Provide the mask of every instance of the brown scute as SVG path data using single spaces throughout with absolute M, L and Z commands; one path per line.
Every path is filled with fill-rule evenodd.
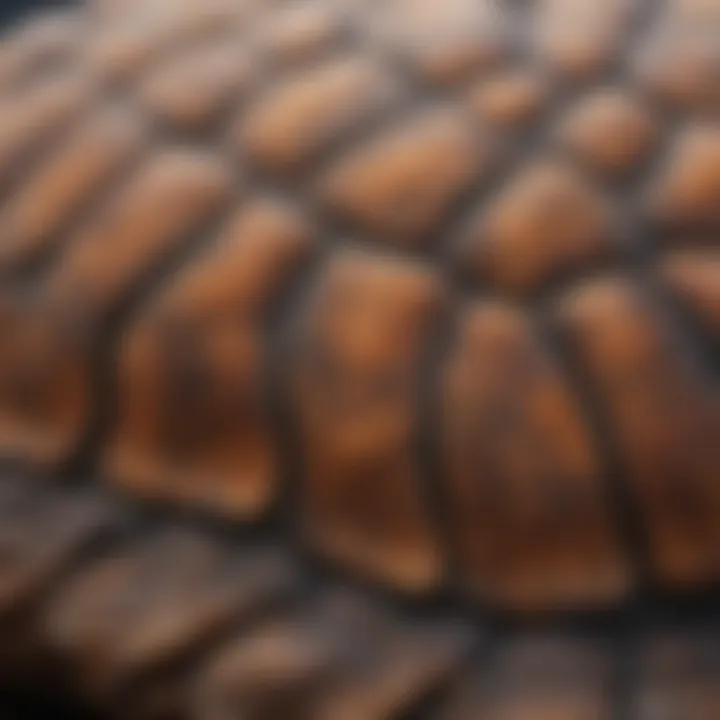
M 358 226 L 360 230 L 381 237 L 389 244 L 411 247 L 432 240 L 453 204 L 477 176 L 488 168 L 490 150 L 487 139 L 478 136 L 464 117 L 449 110 L 435 110 L 404 121 L 387 132 L 374 137 L 342 157 L 321 179 L 321 196 L 329 208 Z
M 328 685 L 335 681 L 339 661 L 342 657 L 342 648 L 338 646 L 338 640 L 328 632 L 323 619 L 316 617 L 271 618 L 247 634 L 233 639 L 219 650 L 199 677 L 193 692 L 193 701 L 198 717 L 236 717 L 241 711 L 248 720 L 261 720 L 272 716 L 298 720 L 309 720 L 316 717 L 315 708 Z
M 348 57 L 331 61 L 309 70 L 305 68 L 299 76 L 273 89 L 242 115 L 236 134 L 239 147 L 261 166 L 277 173 L 286 173 L 302 169 L 327 146 L 348 131 L 376 115 L 397 99 L 397 87 L 385 69 L 363 58 Z
M 720 251 L 713 249 L 695 249 L 670 253 L 662 262 L 659 268 L 660 279 L 698 321 L 700 326 L 708 331 L 709 337 L 715 340 L 720 336 Z
M 649 214 L 661 226 L 720 230 L 720 127 L 717 123 L 699 122 L 686 127 L 673 144 L 665 165 L 649 189 Z
M 88 60 L 99 76 L 111 82 L 136 80 L 152 61 L 163 57 L 179 44 L 201 39 L 220 36 L 232 26 L 239 30 L 248 17 L 249 3 L 242 0 L 206 0 L 202 3 L 184 1 L 174 3 L 170 9 L 163 1 L 142 3 L 130 12 L 119 12 L 102 24 L 100 32 L 93 36 L 87 52 Z
M 634 54 L 632 69 L 635 77 L 643 89 L 670 109 L 712 114 L 720 110 L 720 85 L 717 81 L 717 67 L 720 60 L 720 48 L 717 41 L 717 36 L 720 19 L 717 2 L 710 0 L 708 6 L 714 13 L 706 18 L 677 10 L 673 12 L 671 7 L 649 36 L 643 39 Z
M 404 623 L 401 619 L 377 612 L 363 617 L 361 611 L 356 613 L 346 612 L 336 625 L 335 634 L 340 638 L 348 636 L 351 628 L 356 628 L 364 636 L 366 644 L 358 658 L 357 651 L 336 678 L 331 688 L 318 704 L 318 720 L 333 720 L 337 718 L 361 718 L 369 720 L 383 720 L 389 717 L 400 717 L 417 707 L 438 688 L 442 688 L 456 672 L 470 648 L 468 628 L 456 623 L 432 624 L 416 622 Z
M 423 590 L 438 583 L 443 567 L 434 529 L 421 488 L 421 472 L 413 452 L 418 410 L 415 391 L 418 368 L 441 301 L 441 284 L 435 272 L 404 261 L 388 259 L 362 251 L 345 250 L 331 258 L 304 316 L 302 334 L 295 350 L 294 382 L 305 466 L 301 513 L 305 532 L 322 553 L 377 580 L 412 591 Z
M 61 74 L 25 88 L 19 93 L 4 97 L 0 96 L 0 189 L 4 191 L 13 174 L 33 150 L 40 147 L 77 117 L 88 100 L 93 88 L 88 79 L 69 74 Z
M 539 59 L 570 82 L 588 82 L 596 79 L 611 68 L 617 57 L 626 34 L 630 29 L 633 17 L 639 3 L 635 0 L 609 0 L 601 5 L 594 0 L 541 0 L 533 5 L 532 41 Z
M 86 318 L 79 313 L 46 302 L 41 298 L 28 298 L 7 294 L 0 301 L 0 330 L 3 340 L 0 350 L 0 447 L 4 456 L 29 461 L 36 466 L 55 467 L 70 459 L 79 447 L 87 429 L 93 400 L 90 394 L 90 358 L 92 350 L 92 333 Z
M 110 525 L 112 515 L 107 507 L 88 498 L 79 497 L 73 498 L 39 497 L 35 488 L 6 484 L 0 493 L 0 511 L 2 518 L 0 529 L 0 624 L 33 602 L 39 593 L 44 592 L 76 553 Z
M 508 304 L 486 302 L 466 309 L 443 373 L 442 422 L 445 477 L 452 510 L 452 528 L 461 561 L 462 580 L 472 593 L 493 605 L 525 611 L 535 611 L 559 606 L 600 607 L 625 596 L 633 580 L 613 525 L 601 465 L 570 384 L 555 359 L 540 340 L 529 318 Z
M 261 50 L 267 52 L 274 61 L 291 67 L 296 63 L 315 60 L 327 53 L 338 43 L 345 29 L 348 18 L 342 2 L 328 4 L 322 0 L 308 0 L 298 4 L 280 5 L 273 18 L 273 22 L 260 29 L 261 37 L 259 43 Z
M 393 53 L 400 55 L 421 78 L 438 85 L 454 85 L 469 79 L 496 65 L 504 59 L 508 51 L 509 37 L 507 13 L 501 5 L 490 0 L 446 0 L 439 2 L 424 0 L 391 0 L 376 13 L 368 15 L 374 36 Z
M 549 80 L 538 73 L 519 69 L 501 71 L 480 80 L 469 91 L 469 108 L 479 120 L 501 131 L 522 129 L 536 120 L 546 104 L 551 93 L 551 84 Z
M 197 132 L 205 130 L 216 120 L 220 114 L 238 101 L 251 83 L 253 78 L 253 60 L 250 53 L 231 34 L 230 37 L 207 42 L 168 59 L 143 77 L 138 89 L 139 102 L 173 130 L 189 132 Z
M 708 381 L 679 345 L 662 313 L 630 281 L 619 279 L 599 280 L 576 289 L 562 300 L 559 314 L 605 412 L 628 475 L 628 481 L 646 526 L 653 570 L 661 581 L 675 587 L 696 585 L 716 578 L 720 567 L 720 527 L 717 522 L 720 503 L 718 438 L 720 405 Z
M 0 268 L 7 270 L 31 261 L 44 251 L 60 242 L 63 234 L 77 214 L 81 213 L 92 196 L 115 179 L 118 173 L 138 156 L 143 146 L 143 130 L 138 118 L 113 105 L 85 122 L 35 169 L 19 191 L 0 212 Z
M 210 639 L 217 641 L 237 622 L 245 621 L 273 599 L 287 592 L 291 578 L 281 559 L 258 550 L 254 556 L 239 557 L 205 538 L 177 529 L 154 535 L 128 546 L 112 550 L 102 558 L 72 573 L 51 601 L 43 618 L 43 630 L 53 651 L 69 665 L 69 670 L 90 695 L 103 701 L 127 702 L 131 700 L 133 681 L 143 675 L 169 669 L 183 656 L 189 658 Z
M 690 630 L 688 634 L 677 631 L 668 631 L 657 637 L 644 638 L 639 651 L 640 669 L 637 709 L 637 720 L 714 720 L 720 703 L 720 627 L 713 626 L 700 630 Z
M 46 292 L 51 301 L 63 305 L 73 302 L 88 306 L 89 312 L 100 317 L 114 309 L 151 267 L 185 243 L 193 232 L 200 231 L 204 223 L 215 215 L 221 207 L 230 201 L 232 193 L 232 178 L 230 170 L 212 154 L 201 151 L 178 149 L 165 151 L 152 157 L 127 180 L 116 196 L 90 217 L 87 224 L 65 251 L 48 279 Z
M 572 107 L 568 115 L 560 121 L 559 140 L 582 160 L 592 167 L 607 173 L 622 173 L 637 167 L 648 155 L 656 135 L 655 124 L 649 111 L 639 102 L 629 94 L 610 88 L 595 92 Z
M 487 720 L 609 720 L 616 716 L 609 690 L 612 682 L 610 657 L 603 643 L 590 639 L 579 640 L 571 636 L 550 635 L 524 639 L 514 639 L 503 645 L 495 658 L 491 668 L 469 674 L 450 695 L 444 706 L 437 716 L 439 720 L 469 720 L 479 718 Z
M 87 228 L 69 245 L 38 292 L 28 296 L 8 291 L 0 304 L 0 321 L 5 341 L 0 352 L 0 444 L 6 453 L 44 465 L 61 463 L 71 458 L 86 434 L 95 402 L 91 393 L 94 350 L 102 321 L 116 310 L 153 263 L 161 260 L 185 241 L 187 232 L 199 227 L 230 195 L 230 178 L 224 167 L 208 156 L 180 151 L 154 157 L 132 178 L 119 197 L 91 218 Z
M 276 201 L 256 200 L 243 205 L 220 236 L 201 257 L 178 273 L 125 335 L 120 354 L 118 423 L 106 452 L 105 469 L 119 486 L 145 497 L 203 507 L 228 517 L 245 518 L 259 515 L 276 496 L 279 470 L 277 440 L 269 425 L 267 402 L 267 351 L 262 323 L 270 304 L 307 255 L 312 243 L 311 229 L 298 212 Z
M 82 492 L 63 496 L 33 484 L 25 476 L 19 483 L 17 477 L 5 475 L 0 492 L 0 674 L 6 687 L 38 676 L 38 664 L 42 643 L 35 624 L 44 602 L 75 564 L 77 559 L 114 533 L 121 517 L 109 504 Z M 48 686 L 55 681 L 44 675 Z
M 254 632 L 231 641 L 210 664 L 197 686 L 196 703 L 201 717 L 235 717 L 240 710 L 250 720 L 280 717 L 302 720 L 323 720 L 348 719 L 379 720 L 399 716 L 413 707 L 452 673 L 467 652 L 468 646 L 461 626 L 432 627 L 426 623 L 406 623 L 367 602 L 336 595 L 320 598 L 319 607 L 309 613 L 264 623 Z
M 617 253 L 614 209 L 609 200 L 573 167 L 559 160 L 537 160 L 531 167 L 523 167 L 491 201 L 474 218 L 458 249 L 463 263 L 476 278 L 514 293 L 527 292 L 558 276 L 610 258 Z

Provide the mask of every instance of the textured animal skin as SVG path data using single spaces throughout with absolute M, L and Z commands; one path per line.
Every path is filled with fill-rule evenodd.
M 720 0 L 92 0 L 77 9 L 32 17 L 5 35 L 0 52 L 0 681 L 128 720 L 714 720 L 720 716 L 720 245 Z

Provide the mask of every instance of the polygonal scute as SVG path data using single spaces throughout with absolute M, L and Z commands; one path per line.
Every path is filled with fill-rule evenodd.
M 172 130 L 195 132 L 206 130 L 223 112 L 239 100 L 252 81 L 253 60 L 248 50 L 231 34 L 182 51 L 162 62 L 144 76 L 137 90 L 140 103 L 149 110 Z
M 388 72 L 376 63 L 357 57 L 345 57 L 320 64 L 273 88 L 248 109 L 243 109 L 236 132 L 239 148 L 262 167 L 276 173 L 299 171 L 342 136 L 377 115 L 398 100 L 398 86 Z
M 37 84 L 32 84 L 11 95 L 0 97 L 0 189 L 4 190 L 12 175 L 36 148 L 40 148 L 50 137 L 59 132 L 78 116 L 90 97 L 93 89 L 92 83 L 84 76 L 70 73 L 61 73 Z
M 452 206 L 475 179 L 487 169 L 490 152 L 487 141 L 480 137 L 462 115 L 451 110 L 434 110 L 410 119 L 362 143 L 339 159 L 321 178 L 320 191 L 324 203 L 333 211 L 354 224 L 362 231 L 379 237 L 390 244 L 413 247 L 440 239 L 435 237 Z
M 183 0 L 173 3 L 172 8 L 162 2 L 150 2 L 134 8 L 129 4 L 125 7 L 113 7 L 109 11 L 113 16 L 109 21 L 101 24 L 97 33 L 92 36 L 87 52 L 92 67 L 101 77 L 112 82 L 134 80 L 151 62 L 185 43 L 220 36 L 231 28 L 240 29 L 247 20 L 250 4 L 244 0 L 209 0 L 200 4 Z
M 639 683 L 635 702 L 637 720 L 713 720 L 720 705 L 720 627 L 712 623 L 709 628 L 693 629 L 687 632 L 669 630 L 658 635 L 642 638 L 639 651 Z
M 87 203 L 108 186 L 129 163 L 138 156 L 144 145 L 142 122 L 135 116 L 116 105 L 101 110 L 86 120 L 35 168 L 19 191 L 12 196 L 0 212 L 0 268 L 12 270 L 35 259 L 42 253 L 60 242 L 63 234 L 78 214 L 84 211 Z
M 566 635 L 545 635 L 526 639 L 511 639 L 501 645 L 479 669 L 463 678 L 437 715 L 437 720 L 579 720 L 610 720 L 616 715 L 611 690 L 612 683 L 610 657 L 602 643 L 592 639 L 581 639 Z
M 260 38 L 258 42 L 261 52 L 265 52 L 274 62 L 284 66 L 297 67 L 298 63 L 312 62 L 325 55 L 340 44 L 347 29 L 348 14 L 346 6 L 350 0 L 345 1 L 329 2 L 325 0 L 304 0 L 304 2 L 279 6 L 272 22 L 259 28 Z
M 85 497 L 62 498 L 4 477 L 0 498 L 0 621 L 10 620 L 29 605 L 37 603 L 51 582 L 67 571 L 74 558 L 104 531 L 109 529 L 115 519 L 107 506 Z
M 627 481 L 646 527 L 652 566 L 660 580 L 676 587 L 691 586 L 717 580 L 720 572 L 720 528 L 716 520 L 720 511 L 720 455 L 717 451 L 720 425 L 720 407 L 706 377 L 683 349 L 670 329 L 669 320 L 628 280 L 606 279 L 580 287 L 563 299 L 560 312 L 571 343 L 595 390 L 627 474 Z
M 441 3 L 425 0 L 393 0 L 368 17 L 372 34 L 387 46 L 388 51 L 399 56 L 421 78 L 437 84 L 455 84 L 481 73 L 504 59 L 510 44 L 507 14 L 501 3 L 490 0 L 445 0 Z
M 589 95 L 570 108 L 565 117 L 560 120 L 558 134 L 560 143 L 589 166 L 605 174 L 620 174 L 636 168 L 647 156 L 656 138 L 656 124 L 650 111 L 636 98 L 615 88 L 605 88 Z
M 112 198 L 90 217 L 86 225 L 69 246 L 47 280 L 46 295 L 49 301 L 63 305 L 74 302 L 94 318 L 101 318 L 111 312 L 128 297 L 140 279 L 147 277 L 154 267 L 184 245 L 230 201 L 232 189 L 232 178 L 228 167 L 210 152 L 178 149 L 169 150 L 150 158 L 129 178 Z
M 717 41 L 720 30 L 720 13 L 716 0 L 709 0 L 702 8 L 683 7 L 682 3 L 670 3 L 651 32 L 642 39 L 634 54 L 633 63 L 634 74 L 642 89 L 671 109 L 711 115 L 720 109 L 720 89 L 717 79 L 717 67 L 720 60 L 720 46 Z
M 200 718 L 234 718 L 240 713 L 248 720 L 264 720 L 276 717 L 306 720 L 317 717 L 316 706 L 330 684 L 335 681 L 342 656 L 338 641 L 318 616 L 302 616 L 296 617 L 269 618 L 248 632 L 243 632 L 232 638 L 212 656 L 198 678 L 193 693 L 193 708 Z
M 174 667 L 180 662 L 198 660 L 197 653 L 208 640 L 219 639 L 235 623 L 246 619 L 265 605 L 288 591 L 292 575 L 280 557 L 258 550 L 254 553 L 232 556 L 225 548 L 183 528 L 156 533 L 123 547 L 115 547 L 71 575 L 49 598 L 42 620 L 43 632 L 51 649 L 68 664 L 68 670 L 75 683 L 96 699 L 129 704 L 134 684 Z
M 160 156 L 148 162 L 107 205 L 91 216 L 81 234 L 69 245 L 35 294 L 9 293 L 0 301 L 0 317 L 5 341 L 0 352 L 0 445 L 5 453 L 45 465 L 59 464 L 73 456 L 88 430 L 98 400 L 94 395 L 95 360 L 103 322 L 117 312 L 154 265 L 186 243 L 190 234 L 229 198 L 229 173 L 209 155 L 178 152 Z
M 630 571 L 614 525 L 599 458 L 569 381 L 527 317 L 508 304 L 486 302 L 470 307 L 464 314 L 443 373 L 442 420 L 444 467 L 451 510 L 451 531 L 461 563 L 461 581 L 476 595 L 496 606 L 526 611 L 541 611 L 555 607 L 602 606 L 625 596 L 631 583 Z
M 443 566 L 422 488 L 422 475 L 413 451 L 418 415 L 417 385 L 418 371 L 440 303 L 441 283 L 434 272 L 417 264 L 358 251 L 345 250 L 332 257 L 307 308 L 295 352 L 293 379 L 298 408 L 299 428 L 305 471 L 300 503 L 304 532 L 323 554 L 373 578 L 407 590 L 423 590 L 437 582 Z
M 663 228 L 701 230 L 711 229 L 717 231 L 720 227 L 720 126 L 710 122 L 698 122 L 683 129 L 673 144 L 668 157 L 658 176 L 651 185 L 648 192 L 648 211 L 651 219 Z
M 538 118 L 548 102 L 551 92 L 551 81 L 541 73 L 522 68 L 500 70 L 478 80 L 471 87 L 468 93 L 468 106 L 473 115 L 481 122 L 502 132 L 516 131 L 527 128 L 532 122 Z
M 105 468 L 117 484 L 141 496 L 201 506 L 229 516 L 249 517 L 266 508 L 277 490 L 279 452 L 269 422 L 267 403 L 267 359 L 265 329 L 269 307 L 306 257 L 311 245 L 310 228 L 297 211 L 277 201 L 254 199 L 240 209 L 215 243 L 171 280 L 126 336 L 120 354 L 118 423 L 105 455 Z
M 613 257 L 617 253 L 614 211 L 609 200 L 573 167 L 560 161 L 551 160 L 537 162 L 521 169 L 472 221 L 459 249 L 465 269 L 476 278 L 513 292 L 528 292 L 554 278 Z
M 461 625 L 402 622 L 400 618 L 368 602 L 335 594 L 321 598 L 311 612 L 294 615 L 284 620 L 272 619 L 263 623 L 253 632 L 235 637 L 211 662 L 198 683 L 196 705 L 200 717 L 235 718 L 240 711 L 249 720 L 268 720 L 281 717 L 301 720 L 384 720 L 403 716 L 445 683 L 466 655 L 469 648 L 468 635 Z
M 0 332 L 4 340 L 0 350 L 0 447 L 5 456 L 32 462 L 36 465 L 51 468 L 66 461 L 78 447 L 89 424 L 93 400 L 90 389 L 92 333 L 91 327 L 69 309 L 46 303 L 42 298 L 6 295 L 0 299 Z
M 398 615 L 339 595 L 319 606 L 329 632 L 344 641 L 343 655 L 336 666 L 338 671 L 331 687 L 327 688 L 316 710 L 318 720 L 345 718 L 349 720 L 379 720 L 406 716 L 445 686 L 462 665 L 472 648 L 474 638 L 468 627 L 460 622 L 446 621 L 440 623 L 405 620 Z M 358 632 L 359 643 L 346 642 L 352 629 Z
M 42 615 L 45 598 L 93 549 L 116 534 L 123 515 L 91 493 L 77 492 L 71 496 L 29 483 L 26 474 L 5 475 L 0 486 L 0 675 L 9 684 L 28 682 L 40 676 L 47 680 L 46 672 L 40 669 L 44 656 L 42 641 L 37 631 L 37 618 Z
M 592 81 L 611 67 L 626 35 L 632 26 L 632 20 L 640 5 L 639 0 L 610 0 L 600 5 L 594 0 L 541 0 L 532 5 L 532 42 L 541 61 L 558 73 L 573 81 Z
M 669 253 L 663 260 L 659 268 L 660 280 L 677 299 L 679 303 L 691 313 L 701 328 L 709 333 L 710 338 L 716 341 L 720 336 L 720 251 L 713 249 L 694 249 Z

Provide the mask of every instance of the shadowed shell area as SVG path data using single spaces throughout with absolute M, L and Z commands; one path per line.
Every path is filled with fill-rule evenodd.
M 171 720 L 717 720 L 720 707 L 720 0 L 88 0 L 70 8 L 28 12 L 0 38 L 0 720 L 52 716 Z

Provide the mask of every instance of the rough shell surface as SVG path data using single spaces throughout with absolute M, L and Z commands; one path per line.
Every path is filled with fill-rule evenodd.
M 90 0 L 77 10 L 39 16 L 8 32 L 0 43 L 0 454 L 4 461 L 0 497 L 0 624 L 7 635 L 0 664 L 32 685 L 40 666 L 65 667 L 54 684 L 122 717 L 356 720 L 422 718 L 711 720 L 720 705 L 718 586 L 720 582 L 720 249 L 720 2 L 716 0 L 501 0 Z M 548 620 L 539 633 L 503 630 L 530 617 Z M 698 627 L 675 629 L 676 601 Z

